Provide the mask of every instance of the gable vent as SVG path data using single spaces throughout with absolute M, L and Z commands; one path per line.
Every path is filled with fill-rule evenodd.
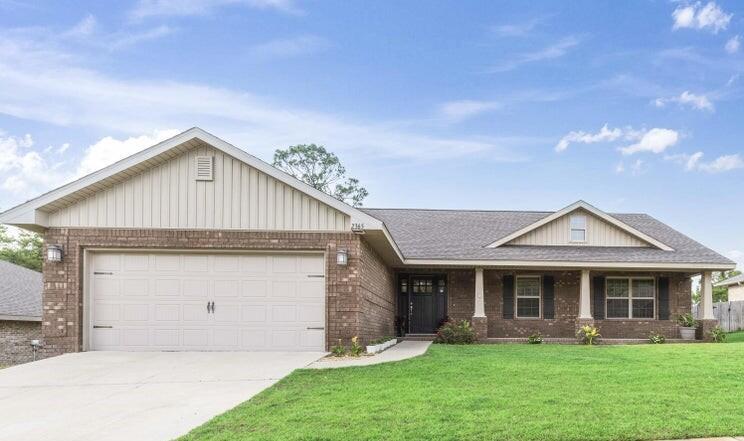
M 196 181 L 212 181 L 214 178 L 213 156 L 196 156 Z

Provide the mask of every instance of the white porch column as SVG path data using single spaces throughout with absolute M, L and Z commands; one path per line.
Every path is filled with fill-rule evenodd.
M 701 283 L 701 301 L 702 315 L 701 319 L 706 320 L 714 320 L 715 318 L 713 311 L 712 284 L 712 274 L 710 271 L 702 272 Z
M 483 268 L 475 268 L 475 300 L 474 317 L 485 317 L 484 294 Z
M 590 278 L 590 274 L 589 270 L 581 270 L 580 295 L 580 300 L 579 319 L 592 319 L 591 308 L 591 297 Z

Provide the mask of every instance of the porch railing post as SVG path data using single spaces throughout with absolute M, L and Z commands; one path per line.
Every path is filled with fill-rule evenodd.
M 592 320 L 593 318 L 591 313 L 590 272 L 589 270 L 581 270 L 580 295 L 580 301 L 579 320 Z
M 484 283 L 484 272 L 483 268 L 475 268 L 474 272 L 475 276 L 474 303 L 474 313 L 472 319 L 472 323 L 478 340 L 484 341 L 487 337 L 488 331 L 488 320 L 485 314 Z

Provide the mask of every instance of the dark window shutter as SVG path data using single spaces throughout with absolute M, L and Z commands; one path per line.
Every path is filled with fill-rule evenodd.
M 505 275 L 502 279 L 502 289 L 503 287 L 502 298 L 503 302 L 502 309 L 504 319 L 514 319 L 514 288 L 515 290 L 514 282 L 515 280 L 513 275 Z
M 660 277 L 658 280 L 658 320 L 669 320 L 670 316 L 669 291 L 669 277 Z
M 555 307 L 554 284 L 554 277 L 550 275 L 544 275 L 543 278 L 543 319 L 555 319 Z
M 593 318 L 601 320 L 605 318 L 605 276 L 595 276 L 593 279 L 592 288 L 593 294 Z

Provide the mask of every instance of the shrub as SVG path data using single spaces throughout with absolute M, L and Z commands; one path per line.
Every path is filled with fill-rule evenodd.
M 698 323 L 691 313 L 687 313 L 680 315 L 677 320 L 678 324 L 683 327 L 687 327 L 692 328 L 697 327 Z
M 717 343 L 721 343 L 725 342 L 727 336 L 725 332 L 720 326 L 716 326 L 710 330 L 710 334 L 713 339 L 713 341 Z
M 599 333 L 599 329 L 593 326 L 589 325 L 583 325 L 577 332 L 577 337 L 580 343 L 588 345 L 592 345 L 601 338 L 601 334 Z
M 528 343 L 531 344 L 540 344 L 543 342 L 543 338 L 542 334 L 538 331 L 539 332 L 534 333 L 528 337 Z
M 346 353 L 346 349 L 343 345 L 341 339 L 338 339 L 338 344 L 332 347 L 331 350 L 332 355 L 336 357 L 343 357 Z
M 438 329 L 435 341 L 435 343 L 454 344 L 472 344 L 476 339 L 475 331 L 467 320 L 463 320 L 458 323 L 451 321 L 446 322 Z
M 653 344 L 661 344 L 665 343 L 665 336 L 656 332 L 651 332 L 649 336 L 649 342 Z
M 365 349 L 359 344 L 359 340 L 358 336 L 354 336 L 351 340 L 351 347 L 349 351 L 350 355 L 355 357 L 359 357 Z

